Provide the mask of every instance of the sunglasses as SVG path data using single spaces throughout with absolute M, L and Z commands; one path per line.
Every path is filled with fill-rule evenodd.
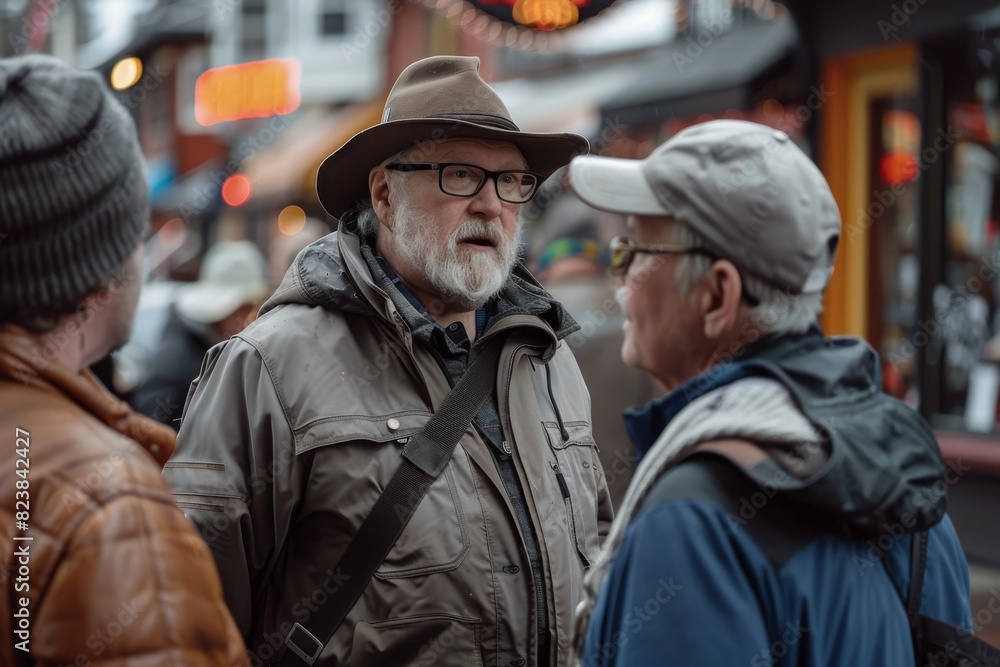
M 688 247 L 676 244 L 641 244 L 626 236 L 616 236 L 610 242 L 610 269 L 613 276 L 620 277 L 625 276 L 636 254 L 671 255 L 696 254 L 705 256 L 714 261 L 720 259 L 716 254 L 706 248 L 694 247 Z M 759 305 L 759 299 L 748 293 L 744 287 L 740 297 L 752 307 Z

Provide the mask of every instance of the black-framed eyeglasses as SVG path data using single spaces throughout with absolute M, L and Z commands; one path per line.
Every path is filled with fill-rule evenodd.
M 439 171 L 439 188 L 443 193 L 458 197 L 473 197 L 479 193 L 488 179 L 493 179 L 498 199 L 510 203 L 526 203 L 533 197 L 541 180 L 538 174 L 521 170 L 512 170 L 490 171 L 476 165 L 465 163 L 441 163 L 418 162 L 414 163 L 394 163 L 386 165 L 386 168 L 405 172 L 435 170 Z
M 713 261 L 720 259 L 716 254 L 706 248 L 684 246 L 677 244 L 641 244 L 626 236 L 616 236 L 610 242 L 610 269 L 612 274 L 617 277 L 625 276 L 636 254 L 641 253 L 659 255 L 699 254 L 708 257 Z M 759 300 L 751 294 L 743 287 L 741 296 L 752 308 L 760 304 Z

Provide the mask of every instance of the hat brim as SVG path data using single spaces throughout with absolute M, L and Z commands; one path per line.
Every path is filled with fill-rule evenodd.
M 569 168 L 570 187 L 583 201 L 592 207 L 600 210 L 628 215 L 664 216 L 672 213 L 659 200 L 649 183 L 643 169 L 646 162 L 642 160 L 589 156 L 573 158 Z
M 196 282 L 178 287 L 176 291 L 176 309 L 186 319 L 201 324 L 213 324 L 221 321 L 247 303 L 254 303 L 266 294 L 266 285 L 262 284 L 256 286 L 240 285 L 220 285 Z
M 317 191 L 320 202 L 329 214 L 338 218 L 369 196 L 369 174 L 371 169 L 392 155 L 408 147 L 416 147 L 426 143 L 433 144 L 452 139 L 487 139 L 512 143 L 522 152 L 529 170 L 546 178 L 576 156 L 585 155 L 589 152 L 589 142 L 583 136 L 571 133 L 537 133 L 498 129 L 460 120 L 450 119 L 421 118 L 388 122 L 373 126 L 357 134 L 323 161 L 317 173 Z

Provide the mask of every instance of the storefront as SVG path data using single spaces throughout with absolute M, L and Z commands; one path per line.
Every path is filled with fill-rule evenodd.
M 1000 209 L 996 188 L 1000 172 L 1000 2 L 915 0 L 867 2 L 817 3 L 792 1 L 790 5 L 808 50 L 813 79 L 829 98 L 819 115 L 817 147 L 819 161 L 842 211 L 844 230 L 833 281 L 828 291 L 824 324 L 827 333 L 862 335 L 882 354 L 884 388 L 918 409 L 930 422 L 953 473 L 949 482 L 949 511 L 973 569 L 973 615 L 987 608 L 1000 580 L 1000 531 L 996 531 L 995 508 L 1000 502 Z M 976 622 L 993 642 L 1000 640 L 1000 620 L 988 614 Z

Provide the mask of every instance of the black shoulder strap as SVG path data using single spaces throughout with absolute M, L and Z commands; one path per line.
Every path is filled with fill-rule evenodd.
M 408 522 L 431 485 L 447 466 L 458 442 L 495 386 L 498 360 L 506 336 L 498 336 L 485 346 L 421 431 L 410 439 L 403 449 L 401 464 L 346 549 L 333 571 L 343 584 L 307 620 L 308 627 L 296 622 L 284 641 L 287 650 L 272 664 L 276 667 L 293 667 L 314 664 L 344 619 L 353 607 Z
M 916 665 L 959 665 L 963 667 L 1000 667 L 1000 649 L 976 637 L 970 631 L 919 613 L 929 540 L 927 531 L 921 531 L 913 535 L 909 588 L 906 607 L 914 649 Z
M 922 596 L 922 589 L 926 566 L 928 542 L 928 535 L 926 531 L 920 531 L 912 535 L 911 558 L 909 589 L 906 604 L 907 613 L 916 655 L 920 655 L 917 651 L 923 644 L 923 632 L 919 613 Z

